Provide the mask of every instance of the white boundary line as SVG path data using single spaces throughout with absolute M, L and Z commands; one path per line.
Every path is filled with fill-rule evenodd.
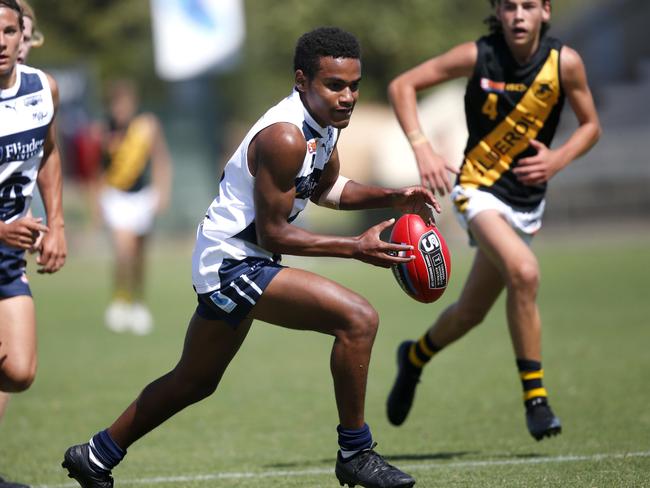
M 435 469 L 487 467 L 509 465 L 529 465 L 554 463 L 594 461 L 650 457 L 650 451 L 642 451 L 638 452 L 580 455 L 548 456 L 535 458 L 531 458 L 477 461 L 423 463 L 399 466 L 406 471 L 419 471 Z M 178 476 L 118 480 L 120 486 L 127 485 L 173 483 L 237 479 L 258 479 L 288 477 L 295 477 L 331 474 L 335 471 L 331 468 L 315 468 L 304 470 L 279 470 L 256 472 L 232 472 Z M 34 485 L 34 488 L 78 488 L 79 485 L 75 482 L 70 483 L 47 485 L 48 484 Z

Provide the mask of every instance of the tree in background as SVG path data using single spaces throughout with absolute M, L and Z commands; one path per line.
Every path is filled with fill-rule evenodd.
M 393 76 L 406 68 L 424 60 L 434 52 L 443 50 L 463 39 L 478 35 L 484 31 L 482 21 L 490 11 L 488 0 L 450 0 L 433 2 L 429 0 L 326 0 L 285 0 L 278 2 L 263 0 L 245 0 L 247 38 L 239 60 L 231 72 L 214 77 L 214 85 L 223 100 L 233 102 L 221 107 L 229 118 L 249 121 L 272 100 L 283 96 L 287 80 L 292 76 L 290 63 L 293 41 L 303 30 L 322 25 L 337 25 L 355 33 L 362 42 L 364 68 L 363 101 L 385 101 L 385 86 Z M 38 65 L 57 67 L 84 64 L 101 80 L 113 78 L 116 74 L 131 76 L 146 88 L 144 104 L 164 104 L 167 96 L 164 83 L 155 77 L 151 38 L 150 3 L 146 0 L 63 0 L 56 2 L 48 0 L 33 0 L 34 8 L 41 13 L 42 30 L 48 37 L 47 48 L 34 54 L 32 61 Z M 581 4 L 586 0 L 567 0 L 558 5 L 558 10 Z

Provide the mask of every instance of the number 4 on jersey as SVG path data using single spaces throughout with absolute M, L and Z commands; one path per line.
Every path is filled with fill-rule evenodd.
M 482 113 L 488 116 L 492 120 L 496 120 L 498 113 L 497 109 L 498 99 L 498 95 L 494 93 L 490 93 L 487 98 L 482 108 Z

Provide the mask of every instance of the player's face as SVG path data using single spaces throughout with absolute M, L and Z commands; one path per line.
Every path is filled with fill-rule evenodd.
M 117 127 L 122 129 L 126 128 L 136 113 L 137 109 L 137 102 L 134 94 L 122 92 L 116 95 L 110 102 L 110 113 L 114 123 L 116 123 Z
M 502 28 L 505 37 L 509 44 L 514 45 L 527 45 L 535 42 L 539 39 L 542 23 L 550 21 L 550 4 L 543 0 L 502 0 L 497 4 L 496 15 L 501 22 Z
M 19 63 L 25 63 L 32 47 L 33 23 L 32 18 L 24 16 L 23 21 L 24 26 L 22 40 L 20 44 L 17 61 Z
M 361 78 L 361 63 L 359 59 L 347 58 L 336 58 L 327 56 L 320 58 L 320 68 L 312 79 L 308 79 L 299 69 L 296 74 L 297 89 L 303 94 L 303 100 L 314 119 L 322 126 L 331 126 L 341 129 L 347 127 L 359 95 L 359 85 Z
M 12 9 L 4 7 L 0 7 L 0 78 L 4 78 L 4 81 L 14 81 L 9 79 L 13 74 L 16 63 L 22 35 L 20 28 L 18 13 Z

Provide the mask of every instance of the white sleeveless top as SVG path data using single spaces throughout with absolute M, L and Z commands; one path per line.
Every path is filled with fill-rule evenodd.
M 303 105 L 298 92 L 294 90 L 292 94 L 270 109 L 254 124 L 226 165 L 219 186 L 219 193 L 208 209 L 205 217 L 198 228 L 196 244 L 193 255 L 193 283 L 197 293 L 207 293 L 220 287 L 219 269 L 224 259 L 242 260 L 248 257 L 273 258 L 273 254 L 258 245 L 255 226 L 254 179 L 248 168 L 248 150 L 250 143 L 259 132 L 273 124 L 282 122 L 294 124 L 301 130 L 307 143 L 307 148 L 302 166 L 295 178 L 296 196 L 288 221 L 292 222 L 304 208 L 318 183 L 323 170 L 330 158 L 337 141 L 339 130 L 330 126 L 322 127 L 314 120 Z
M 54 112 L 51 90 L 46 75 L 41 71 L 18 63 L 16 67 L 17 73 L 15 85 L 6 89 L 0 89 L 0 220 L 8 223 L 22 217 L 29 211 L 38 172 L 43 154 L 43 147 Z

